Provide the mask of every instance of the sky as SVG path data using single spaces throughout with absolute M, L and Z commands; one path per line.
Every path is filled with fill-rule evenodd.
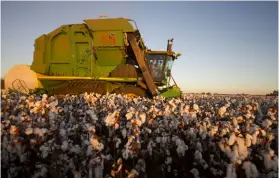
M 224 1 L 208 2 L 195 1 L 160 2 L 156 1 L 120 2 L 98 2 L 94 1 L 74 2 L 46 2 L 41 1 L 33 2 L 5 2 L 1 1 L 1 76 L 5 75 L 10 68 L 17 64 L 24 64 L 31 65 L 33 57 L 34 40 L 41 35 L 48 33 L 62 25 L 78 23 L 83 23 L 84 19 L 98 18 L 102 13 L 109 17 L 123 17 L 135 20 L 145 43 L 151 50 L 166 50 L 167 39 L 174 38 L 173 51 L 183 54 L 173 63 L 172 74 L 179 87 L 185 92 L 206 92 L 234 94 L 238 93 L 255 94 L 266 94 L 278 89 L 278 2 L 274 1 L 269 2 L 247 1 L 249 2 L 234 1 L 230 2 Z

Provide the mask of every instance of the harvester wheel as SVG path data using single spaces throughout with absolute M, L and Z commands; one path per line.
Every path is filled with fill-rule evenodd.
M 119 88 L 115 90 L 114 89 L 114 93 L 119 94 L 126 94 L 132 97 L 140 96 L 141 97 L 146 97 L 147 95 L 147 91 L 139 87 L 137 87 L 133 85 L 126 85 L 126 86 Z

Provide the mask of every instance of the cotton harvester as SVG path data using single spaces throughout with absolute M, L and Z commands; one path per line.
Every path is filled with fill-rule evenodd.
M 176 53 L 172 51 L 172 43 L 173 39 L 168 40 L 167 51 L 153 51 L 147 48 L 144 43 L 135 21 L 123 18 L 101 18 L 84 20 L 85 23 L 77 24 L 63 25 L 48 34 L 42 35 L 35 40 L 32 66 L 26 65 L 17 65 L 8 71 L 4 79 L 4 88 L 27 93 L 31 91 L 36 91 L 43 90 L 48 93 L 59 94 L 75 94 L 83 92 L 93 92 L 102 94 L 111 93 L 116 93 L 133 94 L 139 96 L 153 96 L 160 95 L 166 98 L 180 96 L 182 92 L 175 82 L 171 74 L 172 62 L 179 57 L 181 53 Z M 175 85 L 170 85 L 171 79 Z M 135 27 L 131 24 L 134 23 Z

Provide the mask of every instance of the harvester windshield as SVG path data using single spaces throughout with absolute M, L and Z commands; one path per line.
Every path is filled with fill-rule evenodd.
M 165 54 L 148 54 L 147 57 L 147 61 L 149 68 L 151 74 L 153 79 L 157 82 L 161 82 L 162 80 L 166 80 L 168 76 L 168 71 L 169 73 L 172 67 L 173 61 L 173 57 Z

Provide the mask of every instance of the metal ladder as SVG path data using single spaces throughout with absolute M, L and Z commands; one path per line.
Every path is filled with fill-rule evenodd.
M 29 89 L 24 81 L 25 80 L 15 79 L 17 80 L 13 81 L 12 85 L 14 90 L 19 91 L 17 92 L 28 93 L 29 91 Z M 13 85 L 17 84 L 16 85 L 16 86 Z

